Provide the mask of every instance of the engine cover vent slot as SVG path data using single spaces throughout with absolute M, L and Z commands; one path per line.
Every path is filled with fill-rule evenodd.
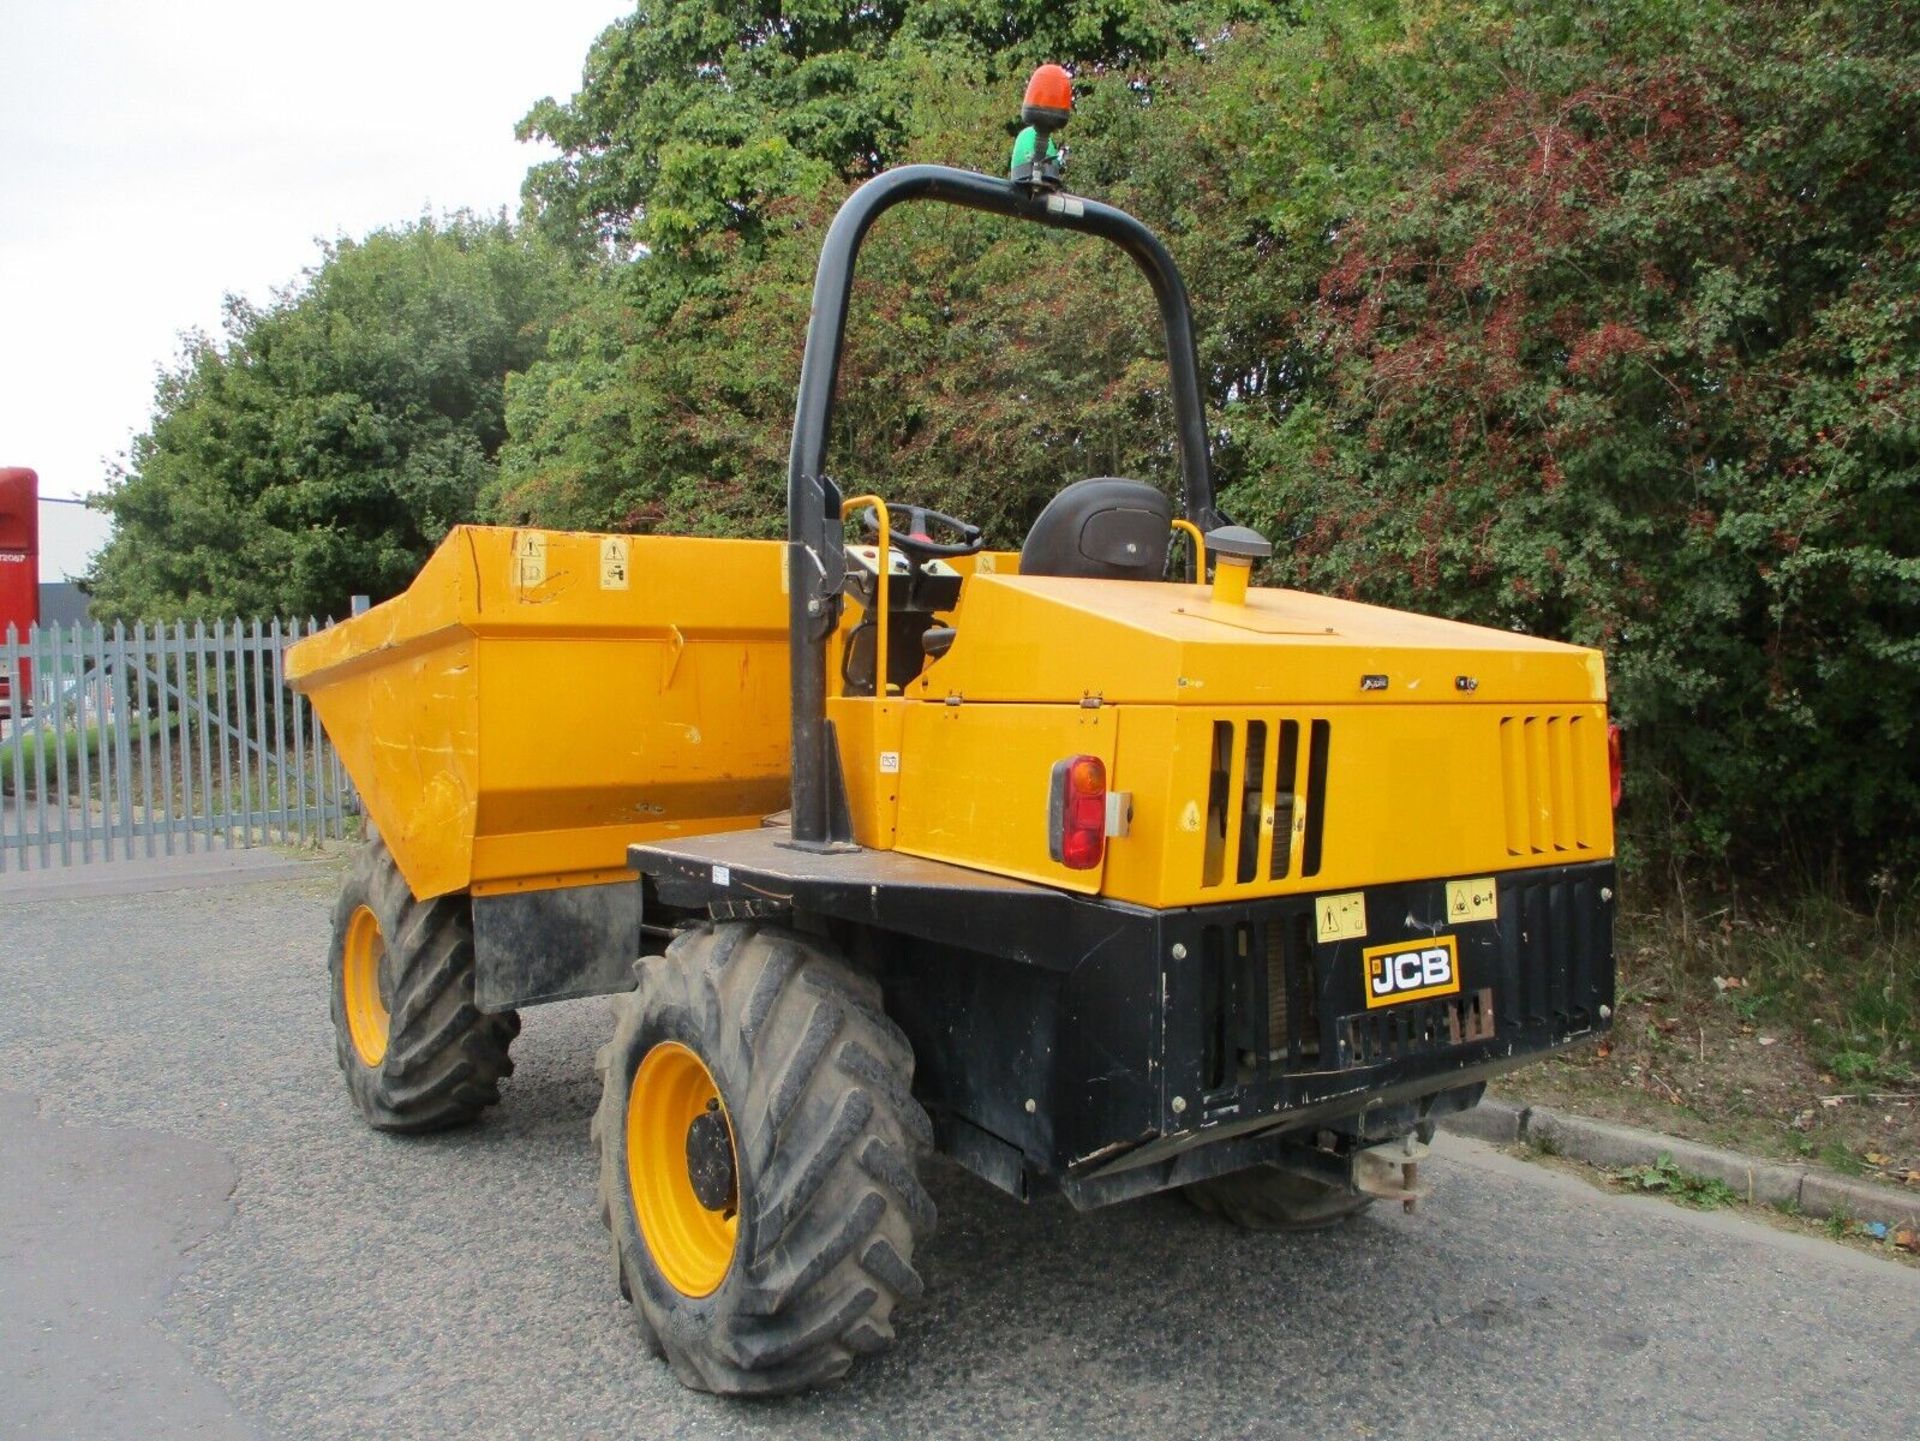
M 1212 725 L 1201 885 L 1206 888 L 1257 889 L 1270 881 L 1318 875 L 1322 867 L 1325 805 L 1331 745 L 1330 721 L 1276 718 L 1216 719 Z
M 1588 720 L 1577 715 L 1510 715 L 1500 720 L 1500 753 L 1504 824 L 1507 852 L 1514 857 L 1594 850 L 1594 790 L 1589 773 L 1592 762 Z

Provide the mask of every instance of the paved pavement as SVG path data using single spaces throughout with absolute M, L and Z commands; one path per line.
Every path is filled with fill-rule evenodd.
M 923 1253 L 929 1297 L 903 1319 L 901 1345 L 835 1390 L 772 1403 L 724 1403 L 683 1391 L 636 1346 L 591 1206 L 591 1054 L 607 1028 L 604 1000 L 529 1011 L 504 1107 L 470 1132 L 412 1142 L 377 1136 L 357 1125 L 334 1071 L 321 963 L 330 877 L 270 884 L 0 906 L 0 1437 L 877 1437 L 918 1436 L 1901 1437 L 1920 1435 L 1920 1274 L 1740 1217 L 1599 1192 L 1578 1179 L 1451 1137 L 1426 1170 L 1439 1192 L 1416 1216 L 1381 1211 L 1331 1233 L 1292 1239 L 1239 1234 L 1163 1197 L 1080 1217 L 1061 1207 L 1023 1208 L 944 1165 L 931 1177 L 942 1231 Z

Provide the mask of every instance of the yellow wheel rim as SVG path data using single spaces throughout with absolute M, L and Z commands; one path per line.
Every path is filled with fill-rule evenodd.
M 678 1291 L 692 1298 L 709 1295 L 720 1286 L 731 1265 L 738 1230 L 737 1155 L 729 1114 L 707 1067 L 690 1048 L 675 1042 L 661 1042 L 648 1051 L 632 1078 L 628 1100 L 626 1132 L 629 1187 L 642 1236 L 659 1271 Z M 694 1156 L 708 1162 L 696 1178 Z
M 349 919 L 344 943 L 343 984 L 346 1017 L 351 1040 L 362 1062 L 369 1067 L 379 1067 L 388 1049 L 389 1013 L 380 991 L 380 970 L 386 949 L 377 917 L 368 906 L 360 905 Z

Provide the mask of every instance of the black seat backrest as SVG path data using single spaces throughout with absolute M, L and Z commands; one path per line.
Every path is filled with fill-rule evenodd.
M 1132 479 L 1101 477 L 1077 481 L 1054 496 L 1033 524 L 1020 553 L 1020 571 L 1023 575 L 1150 580 L 1162 579 L 1171 535 L 1172 501 L 1154 487 Z

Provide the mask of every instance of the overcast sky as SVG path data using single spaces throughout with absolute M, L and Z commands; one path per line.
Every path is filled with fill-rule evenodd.
M 283 0 L 0 0 L 0 463 L 37 469 L 44 496 L 92 493 L 150 416 L 156 372 L 176 356 L 181 331 L 218 328 L 222 295 L 235 291 L 260 301 L 319 259 L 316 242 L 450 209 L 516 207 L 524 170 L 545 152 L 513 141 L 514 125 L 541 95 L 571 96 L 592 38 L 631 7 L 631 0 L 338 0 L 294 5 Z M 105 518 L 72 505 L 42 505 L 43 580 L 80 573 L 108 533 Z

